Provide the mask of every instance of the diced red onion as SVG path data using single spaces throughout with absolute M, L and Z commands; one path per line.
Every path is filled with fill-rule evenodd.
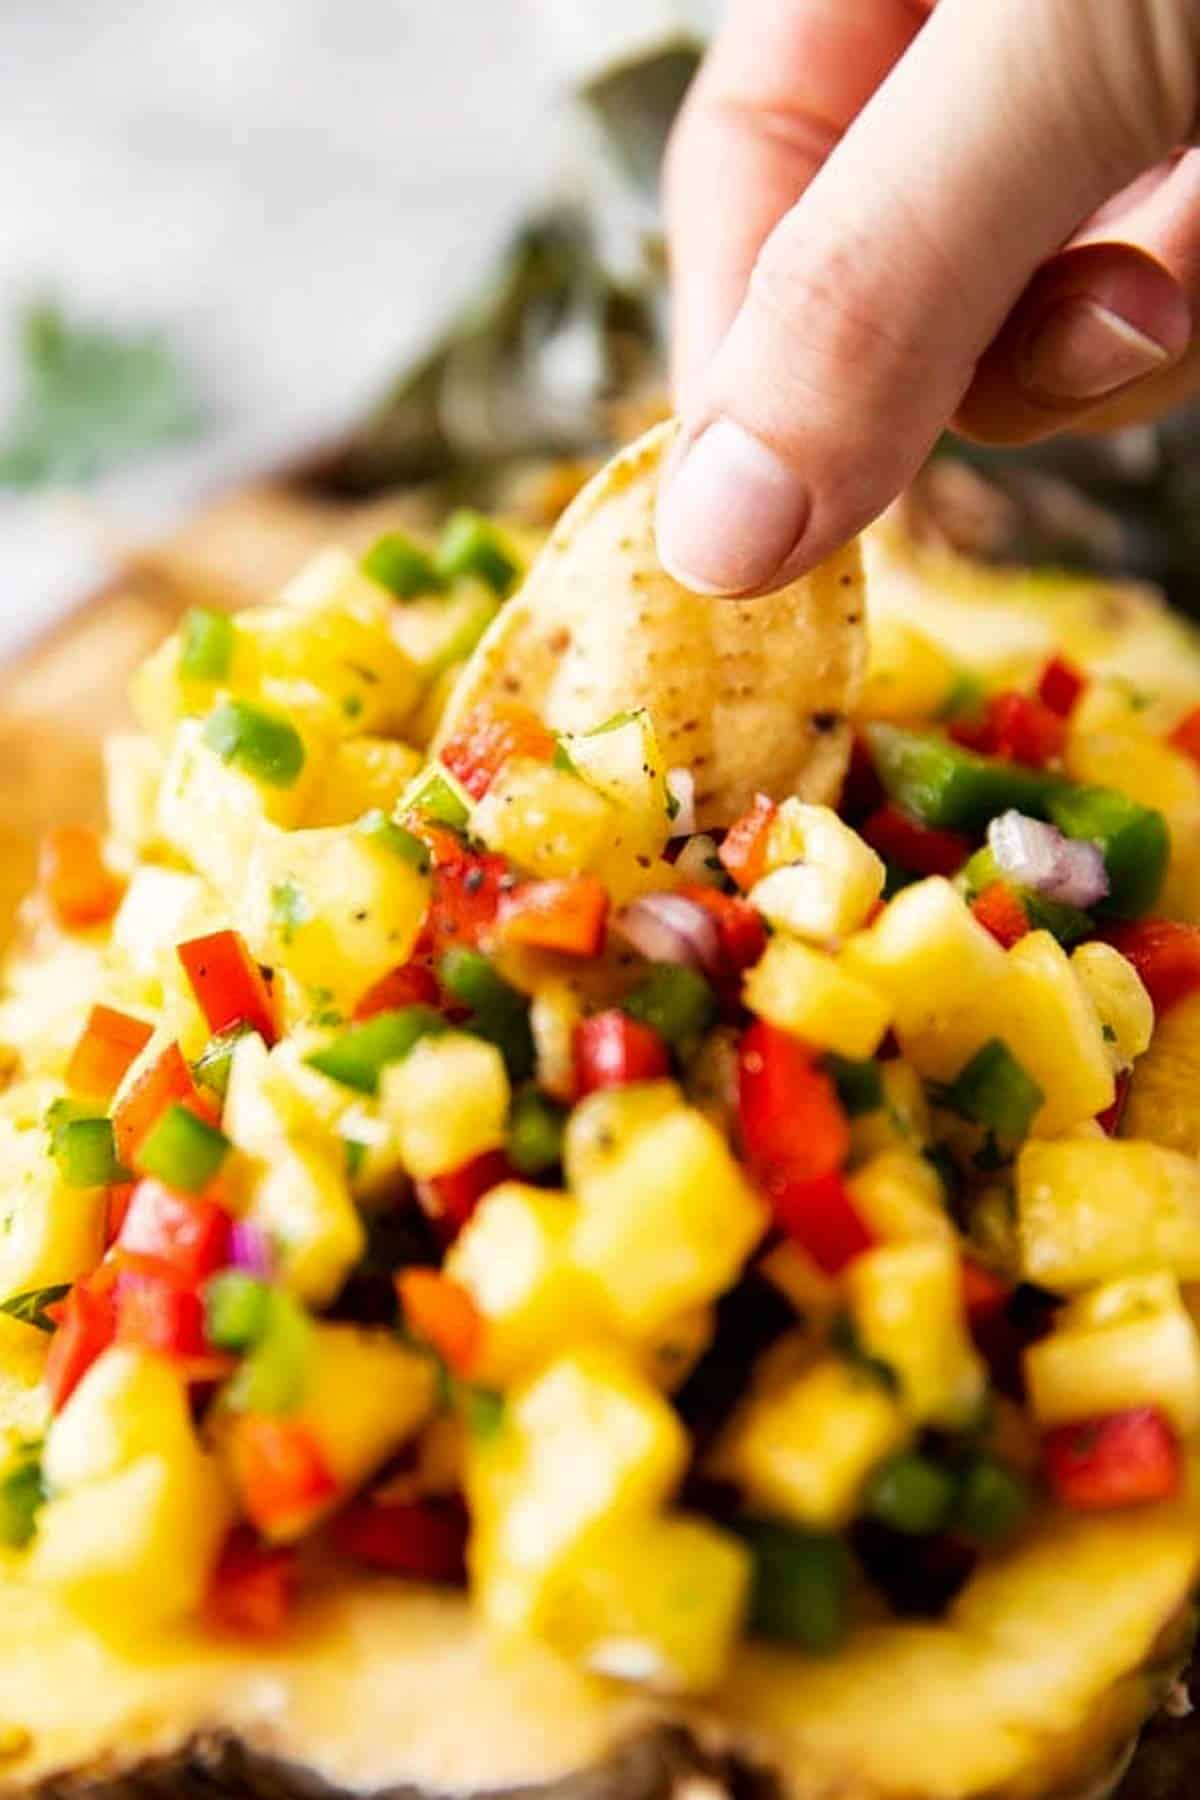
M 1100 847 L 1087 840 L 1071 839 L 1047 823 L 1010 810 L 993 819 L 988 827 L 988 843 L 999 867 L 1013 882 L 1048 898 L 1086 910 L 1109 894 L 1109 879 Z
M 696 830 L 695 793 L 695 781 L 693 773 L 687 768 L 680 766 L 668 770 L 665 779 L 667 790 L 677 808 L 675 816 L 671 824 L 670 836 L 674 838 L 691 836 Z
M 720 941 L 716 925 L 710 913 L 697 902 L 680 895 L 664 892 L 645 895 L 629 904 L 614 919 L 613 928 L 629 945 L 649 960 L 689 966 L 714 973 L 720 960 Z
M 269 1242 L 261 1227 L 249 1220 L 236 1220 L 233 1225 L 230 1236 L 230 1262 L 233 1267 L 264 1280 L 269 1280 L 273 1273 L 273 1258 Z

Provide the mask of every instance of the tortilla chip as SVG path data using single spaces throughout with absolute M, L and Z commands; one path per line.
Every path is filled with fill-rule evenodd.
M 846 547 L 809 575 L 772 596 L 740 601 L 694 595 L 664 572 L 654 548 L 654 509 L 661 468 L 677 428 L 670 423 L 656 427 L 618 455 L 591 480 L 564 514 L 520 591 L 505 607 L 468 662 L 449 704 L 438 735 L 444 740 L 475 707 L 499 699 L 525 703 L 557 731 L 586 731 L 622 710 L 646 707 L 654 720 L 668 766 L 686 766 L 694 775 L 699 827 L 725 826 L 749 805 L 757 791 L 829 802 L 838 792 L 849 758 L 851 733 L 847 718 L 857 698 L 865 660 L 864 581 L 857 542 Z

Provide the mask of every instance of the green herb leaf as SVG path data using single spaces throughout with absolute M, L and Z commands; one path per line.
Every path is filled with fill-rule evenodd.
M 47 1309 L 63 1300 L 70 1291 L 70 1284 L 55 1284 L 19 1293 L 0 1303 L 0 1312 L 40 1331 L 50 1333 L 56 1329 L 54 1322 L 49 1318 Z
M 54 305 L 42 304 L 26 313 L 22 328 L 24 383 L 8 423 L 8 437 L 0 446 L 0 485 L 25 489 L 82 482 L 165 443 L 195 434 L 200 416 L 191 384 L 172 351 L 158 334 L 124 335 L 70 320 Z
M 34 1535 L 37 1514 L 46 1499 L 42 1470 L 42 1444 L 32 1440 L 18 1449 L 13 1459 L 0 1476 L 0 1543 L 13 1548 L 26 1548 Z

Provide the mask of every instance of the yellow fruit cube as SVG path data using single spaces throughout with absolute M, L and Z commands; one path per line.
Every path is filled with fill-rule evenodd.
M 334 1151 L 301 1142 L 273 1147 L 270 1158 L 251 1186 L 248 1215 L 263 1228 L 280 1255 L 279 1275 L 285 1286 L 306 1303 L 320 1307 L 332 1300 L 366 1247 L 365 1229 L 349 1192 L 342 1163 Z
M 1113 947 L 1095 939 L 1077 947 L 1070 957 L 1072 969 L 1097 1014 L 1111 1062 L 1116 1069 L 1126 1068 L 1149 1048 L 1155 1027 L 1154 1006 L 1146 989 L 1134 966 Z
M 135 869 L 112 923 L 111 948 L 113 960 L 125 974 L 146 985 L 155 999 L 167 970 L 179 968 L 176 947 L 182 942 L 220 929 L 229 923 L 229 911 L 203 876 L 146 863 Z
M 4 1172 L 4 1189 L 0 1209 L 0 1299 L 45 1286 L 67 1283 L 94 1269 L 104 1252 L 105 1202 L 103 1190 L 71 1189 L 64 1184 L 50 1153 L 47 1135 L 40 1129 L 23 1129 L 6 1118 L 0 1118 L 0 1167 Z M 28 1327 L 5 1319 L 4 1324 L 21 1337 L 28 1336 Z
M 847 1291 L 853 1319 L 863 1348 L 891 1368 L 899 1380 L 903 1407 L 915 1422 L 953 1429 L 969 1424 L 978 1412 L 986 1389 L 986 1371 L 968 1335 L 963 1304 L 961 1263 L 955 1244 L 944 1240 L 916 1239 L 908 1242 L 883 1245 L 857 1258 L 847 1272 Z
M 574 1098 L 576 1082 L 575 1033 L 583 1014 L 583 1005 L 578 993 L 567 980 L 551 979 L 538 983 L 530 1003 L 529 1022 L 536 1055 L 536 1078 L 539 1086 L 556 1098 L 569 1103 Z
M 641 708 L 583 733 L 563 733 L 562 744 L 578 774 L 590 785 L 634 819 L 641 819 L 647 838 L 657 843 L 656 855 L 666 842 L 668 825 L 666 775 L 663 759 L 651 717 Z
M 510 1395 L 501 1426 L 488 1437 L 473 1439 L 468 1459 L 467 1488 L 474 1528 L 469 1554 L 473 1587 L 484 1616 L 492 1627 L 506 1633 L 539 1630 L 554 1583 L 572 1568 L 586 1566 L 596 1533 L 660 1508 L 678 1482 L 688 1458 L 687 1434 L 667 1401 L 646 1381 L 632 1360 L 609 1347 L 587 1346 L 561 1356 Z
M 892 1009 L 885 994 L 827 953 L 782 936 L 773 937 L 760 961 L 747 974 L 743 988 L 747 1006 L 761 1017 L 819 1047 L 857 1060 L 872 1056 L 887 1031 Z
M 863 719 L 878 719 L 904 725 L 920 723 L 938 718 L 954 690 L 959 676 L 955 663 L 933 639 L 895 616 L 885 615 L 871 619 L 866 676 L 858 710 Z
M 475 1377 L 485 1384 L 506 1386 L 568 1344 L 602 1330 L 606 1308 L 600 1285 L 571 1262 L 569 1245 L 578 1207 L 568 1196 L 512 1182 L 505 1182 L 488 1192 L 456 1240 L 446 1260 L 446 1273 L 469 1292 L 486 1325 Z
M 1020 939 L 1008 953 L 1008 975 L 1000 1000 L 998 1032 L 1046 1097 L 1031 1126 L 1035 1134 L 1049 1136 L 1069 1130 L 1112 1105 L 1115 1094 L 1113 1067 L 1098 1013 L 1067 955 L 1048 931 L 1036 931 Z
M 49 1493 L 58 1494 L 106 1478 L 146 1455 L 157 1453 L 176 1463 L 200 1450 L 192 1424 L 187 1389 L 175 1366 L 168 1359 L 128 1346 L 116 1345 L 103 1352 L 84 1375 L 47 1432 L 42 1473 Z
M 841 1285 L 836 1279 L 826 1274 L 812 1258 L 794 1241 L 786 1239 L 758 1262 L 758 1269 L 791 1303 L 806 1326 L 815 1329 L 828 1328 L 842 1305 Z
M 892 1149 L 881 1151 L 855 1170 L 847 1183 L 858 1213 L 876 1237 L 889 1241 L 928 1238 L 954 1243 L 955 1230 L 946 1210 L 945 1195 L 941 1179 L 928 1159 L 910 1149 Z
M 1121 1127 L 1123 1136 L 1144 1140 L 1200 1156 L 1200 1111 L 1194 1098 L 1200 1090 L 1200 993 L 1182 998 L 1157 1020 L 1151 1044 L 1135 1065 Z
M 568 1186 L 576 1192 L 594 1178 L 602 1178 L 617 1168 L 636 1137 L 648 1126 L 684 1108 L 683 1094 L 675 1083 L 664 1080 L 599 1090 L 586 1098 L 570 1113 L 564 1134 L 563 1161 Z
M 749 898 L 760 913 L 775 927 L 820 942 L 843 936 L 861 927 L 883 890 L 886 872 L 879 856 L 829 807 L 809 804 L 790 796 L 781 803 L 766 838 L 766 874 L 754 887 Z
M 815 1530 L 841 1529 L 853 1517 L 861 1490 L 873 1470 L 907 1443 L 912 1430 L 899 1404 L 874 1375 L 828 1357 L 777 1386 L 752 1395 L 732 1423 L 718 1453 L 720 1471 L 740 1483 L 752 1505 Z
M 883 1092 L 883 1105 L 851 1119 L 851 1156 L 854 1163 L 863 1163 L 876 1154 L 892 1150 L 921 1151 L 932 1139 L 932 1120 L 923 1082 L 914 1067 L 902 1057 L 889 1058 L 881 1065 L 880 1076 Z
M 381 1112 L 395 1133 L 403 1164 L 414 1177 L 421 1179 L 449 1172 L 504 1143 L 510 1091 L 503 1058 L 496 1046 L 465 1033 L 451 1032 L 422 1039 L 404 1060 L 386 1069 L 381 1086 Z
M 1200 1340 L 1173 1277 L 1156 1275 L 1117 1281 L 1093 1291 L 1063 1310 L 1052 1333 L 1029 1348 L 1025 1355 L 1026 1384 L 1034 1417 L 1045 1427 L 1137 1406 L 1160 1406 L 1183 1436 L 1191 1436 L 1200 1426 Z
M 365 736 L 337 742 L 305 810 L 304 825 L 315 828 L 349 824 L 377 809 L 390 815 L 405 789 L 423 765 L 424 757 L 418 749 L 393 739 Z
M 428 686 L 462 664 L 499 611 L 502 602 L 492 588 L 481 582 L 466 580 L 456 582 L 452 591 L 417 597 L 393 608 L 392 636 L 416 668 L 423 684 Z
M 885 995 L 893 1010 L 893 1026 L 904 1053 L 922 1076 L 949 1082 L 995 1031 L 997 1000 L 1008 973 L 1007 960 L 997 941 L 976 921 L 962 898 L 944 878 L 932 877 L 901 890 L 869 929 L 850 940 L 841 952 L 844 968 Z
M 573 1260 L 598 1280 L 621 1327 L 637 1337 L 647 1337 L 684 1310 L 710 1301 L 730 1285 L 769 1222 L 766 1205 L 750 1186 L 721 1133 L 696 1111 L 680 1108 L 644 1126 L 604 1171 L 592 1171 L 578 1184 L 579 1215 L 572 1242 Z
M 653 1383 L 667 1393 L 675 1393 L 682 1387 L 696 1366 L 713 1344 L 716 1326 L 715 1309 L 711 1306 L 701 1306 L 688 1309 L 658 1328 L 644 1344 L 636 1347 L 640 1363 Z
M 437 1378 L 433 1362 L 403 1345 L 390 1332 L 345 1324 L 316 1323 L 306 1390 L 301 1404 L 291 1416 L 310 1432 L 343 1496 L 357 1490 L 380 1467 L 402 1448 L 433 1413 L 437 1397 Z
M 1070 1292 L 1122 1276 L 1167 1269 L 1184 1281 L 1200 1280 L 1200 1167 L 1193 1157 L 1146 1142 L 1079 1139 L 1026 1143 L 1017 1162 L 1017 1202 L 1021 1273 L 1027 1279 L 1054 1290 Z
M 672 1694 L 703 1693 L 713 1689 L 726 1670 L 743 1621 L 751 1574 L 750 1555 L 738 1539 L 703 1520 L 680 1516 L 627 1523 L 592 1543 L 587 1559 L 557 1582 L 547 1608 L 545 1635 L 561 1650 L 595 1674 Z
M 619 815 L 615 807 L 586 782 L 549 764 L 515 756 L 506 763 L 472 813 L 471 830 L 489 849 L 508 856 L 522 869 L 538 877 L 566 876 L 600 866 L 617 827 Z
M 392 845 L 385 834 L 349 827 L 260 834 L 251 855 L 238 908 L 238 922 L 254 955 L 268 965 L 285 969 L 306 987 L 327 991 L 333 1003 L 347 1011 L 381 976 L 408 959 L 428 907 L 430 884 L 419 846 L 405 834 L 398 844 L 414 843 L 414 859 Z
M 164 757 L 159 745 L 149 736 L 137 732 L 111 733 L 103 743 L 106 807 L 112 838 L 119 849 L 132 856 L 142 855 L 155 840 L 158 796 L 164 766 Z

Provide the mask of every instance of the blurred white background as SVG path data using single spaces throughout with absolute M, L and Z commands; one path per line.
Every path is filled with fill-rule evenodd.
M 354 418 L 469 289 L 533 196 L 555 183 L 563 158 L 554 100 L 584 64 L 712 11 L 709 0 L 327 0 L 0 0 L 0 420 L 19 378 L 12 326 L 22 305 L 43 294 L 59 299 L 72 315 L 161 328 L 198 376 L 211 427 L 202 440 L 102 484 L 88 504 L 116 531 L 151 532 L 208 489 L 304 449 Z M 105 572 L 96 533 L 74 504 L 0 494 L 0 653 Z

